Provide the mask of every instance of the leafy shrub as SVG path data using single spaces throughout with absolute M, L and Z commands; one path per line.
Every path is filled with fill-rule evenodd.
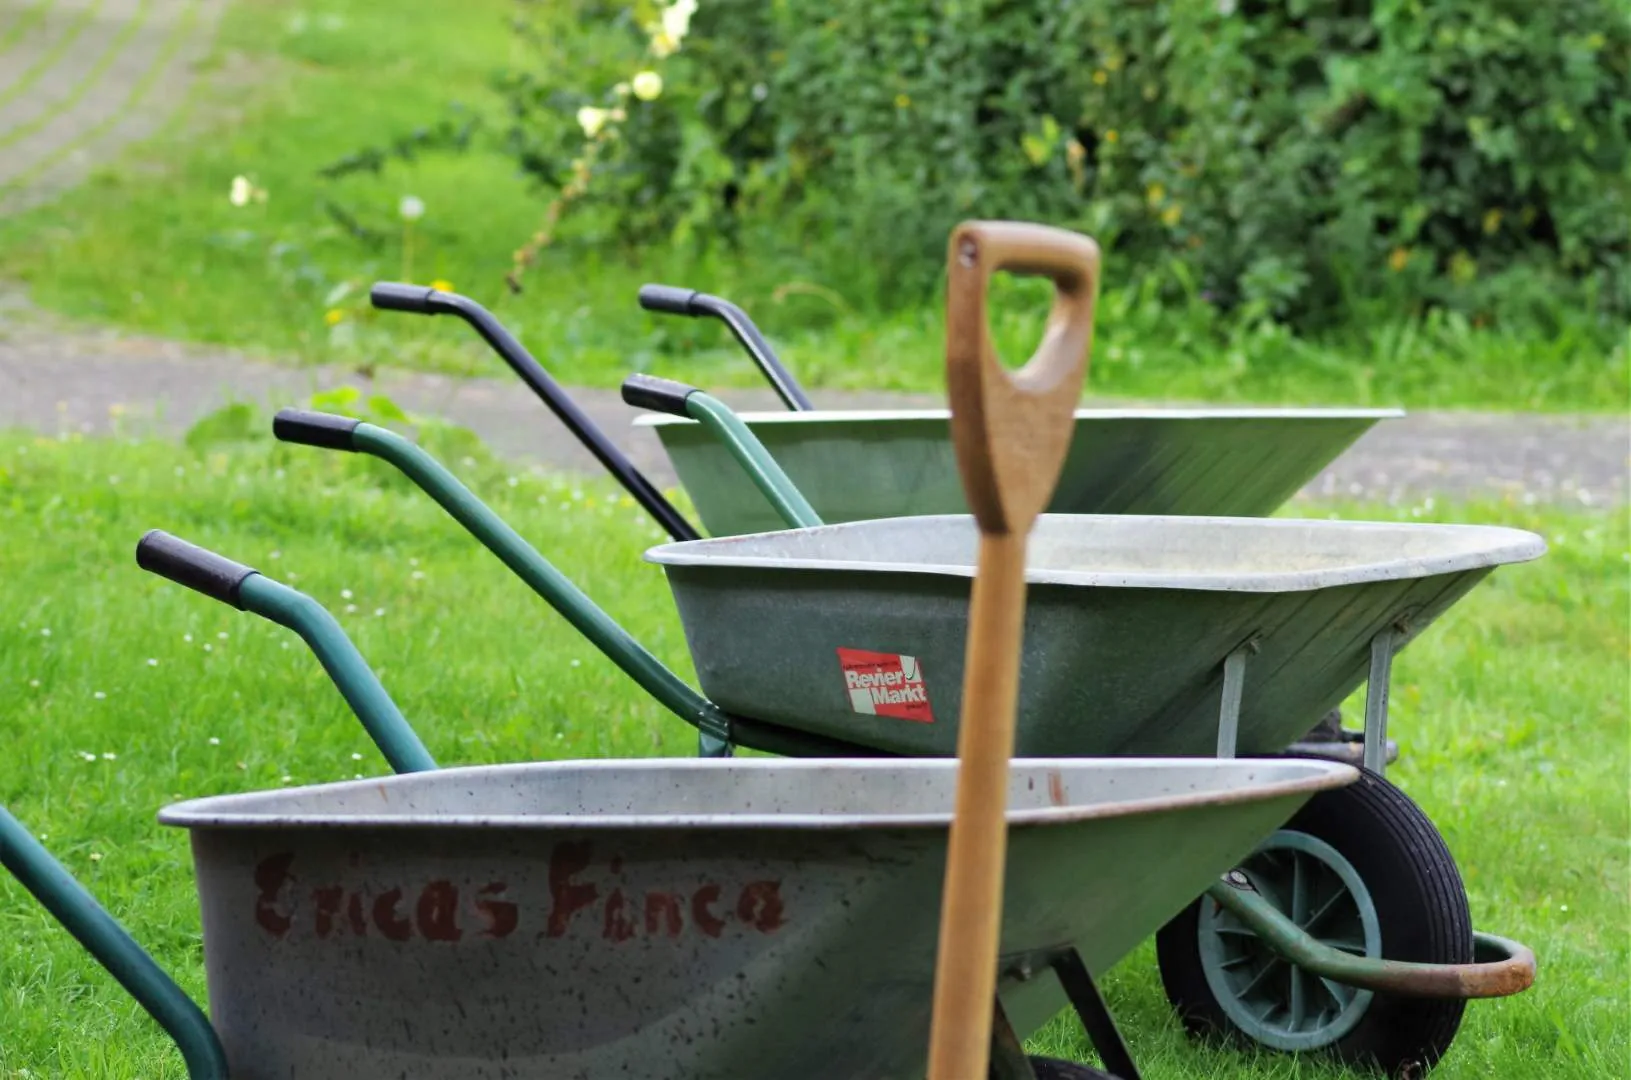
M 682 49 L 659 62 L 664 88 L 655 101 L 615 100 L 627 118 L 594 156 L 575 221 L 582 237 L 638 245 L 692 241 L 782 245 L 834 288 L 892 303 L 921 299 L 939 267 L 948 228 L 969 215 L 1044 220 L 1091 232 L 1110 250 L 1110 273 L 1124 281 L 1153 276 L 1166 292 L 1317 328 L 1378 308 L 1448 306 L 1476 319 L 1533 320 L 1562 294 L 1596 306 L 1605 319 L 1627 314 L 1631 249 L 1631 19 L 1611 0 L 1218 0 L 932 0 L 703 0 Z M 581 1 L 578 40 L 534 34 L 543 62 L 508 79 L 511 153 L 546 188 L 567 184 L 584 146 L 573 110 L 610 101 L 603 91 L 625 73 L 659 6 Z

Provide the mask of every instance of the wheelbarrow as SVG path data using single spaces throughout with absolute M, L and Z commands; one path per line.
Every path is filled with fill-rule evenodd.
M 1379 421 L 1405 415 L 1398 409 L 1145 408 L 1077 410 L 1075 435 L 1051 507 L 1052 512 L 1256 517 L 1270 515 Z M 744 311 L 727 300 L 686 288 L 647 284 L 638 292 L 640 307 L 652 312 L 717 319 L 728 327 L 791 411 L 740 413 L 825 521 L 833 524 L 887 517 L 967 513 L 945 409 L 818 410 Z M 640 417 L 636 425 L 653 428 L 707 529 L 715 536 L 763 532 L 782 527 L 761 498 L 730 469 L 723 450 L 698 424 L 662 417 Z
M 190 830 L 200 902 L 210 1008 L 208 1018 L 12 816 L 0 808 L 0 860 L 173 1036 L 194 1078 L 408 1076 L 438 1079 L 568 1076 L 921 1078 L 936 927 L 920 913 L 934 904 L 943 870 L 956 764 L 943 760 L 716 760 L 543 763 L 439 770 L 331 617 L 309 598 L 218 556 L 154 532 L 137 549 L 142 566 L 296 630 L 306 639 L 401 776 L 193 800 L 164 809 L 160 822 Z M 1353 782 L 1351 767 L 1315 761 L 1015 761 L 1008 789 L 1009 844 L 992 1060 L 997 1077 L 1102 1077 L 1084 1066 L 1025 1059 L 1018 1040 L 1046 1019 L 1060 985 L 1091 997 L 1102 1046 L 1125 1053 L 1086 972 L 1113 964 L 1171 912 L 1318 792 Z M 1108 865 L 1139 868 L 1117 880 L 1101 870 Z
M 1381 420 L 1404 416 L 1399 409 L 1161 409 L 1079 409 L 1071 450 L 1051 508 L 1055 512 L 1262 517 L 1271 514 Z M 766 446 L 824 521 L 834 523 L 888 517 L 966 513 L 950 441 L 947 410 L 818 411 L 745 312 L 727 301 L 688 289 L 648 284 L 638 293 L 641 306 L 651 311 L 718 318 L 729 326 L 792 412 L 740 414 L 742 423 Z M 381 281 L 370 290 L 374 308 L 417 314 L 454 316 L 468 323 L 673 539 L 696 539 L 700 535 L 498 319 L 472 298 L 424 286 Z M 717 537 L 783 528 L 779 515 L 727 461 L 727 452 L 700 425 L 676 418 L 638 417 L 635 425 L 653 427 L 708 532 Z
M 702 423 L 667 402 L 676 419 L 638 417 L 635 423 L 654 426 L 704 523 L 715 536 L 870 518 L 966 512 L 956 473 L 945 410 L 895 413 L 815 411 L 809 398 L 744 311 L 725 300 L 684 289 L 648 284 L 638 294 L 646 310 L 717 318 L 724 322 L 794 413 L 734 415 L 714 398 Z M 1399 410 L 1081 410 L 1053 507 L 1057 512 L 1261 516 L 1272 513 L 1381 419 L 1403 416 Z M 424 315 L 452 315 L 471 327 L 671 538 L 680 541 L 702 536 L 499 320 L 470 297 L 425 286 L 381 281 L 371 288 L 370 301 L 377 309 Z M 1299 752 L 1356 762 L 1355 733 L 1344 730 L 1334 708 L 1301 740 Z M 780 495 L 730 465 L 746 446 L 775 469 L 787 465 Z M 636 375 L 624 388 L 625 401 L 663 411 L 661 393 L 639 398 L 659 381 Z M 778 498 L 795 499 L 794 515 Z
M 1198 1030 L 1220 1030 L 1282 1049 L 1325 1049 L 1395 1070 L 1437 1060 L 1452 1039 L 1467 999 L 1518 992 L 1533 978 L 1532 958 L 1521 946 L 1473 931 L 1455 863 L 1427 816 L 1385 778 L 1386 691 L 1393 655 L 1498 565 L 1538 557 L 1545 544 L 1530 533 L 1492 527 L 1328 522 L 1048 516 L 1033 535 L 1018 744 L 1020 756 L 1234 756 L 1283 752 L 1308 717 L 1338 703 L 1368 678 L 1365 773 L 1356 785 L 1316 800 L 1238 868 L 1240 888 L 1218 886 L 1166 928 L 1158 941 L 1165 985 L 1181 1015 Z M 734 745 L 792 755 L 888 754 L 946 756 L 955 741 L 973 530 L 965 517 L 863 523 L 664 545 L 647 554 L 668 573 L 706 698 L 675 677 L 427 453 L 389 431 L 348 418 L 284 409 L 273 424 L 280 440 L 378 456 L 407 475 L 659 702 L 701 731 L 707 748 L 719 754 Z

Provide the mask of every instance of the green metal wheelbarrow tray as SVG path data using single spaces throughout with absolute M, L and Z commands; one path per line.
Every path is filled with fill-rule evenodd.
M 1533 977 L 1526 951 L 1473 932 L 1455 862 L 1425 814 L 1383 778 L 1386 694 L 1392 655 L 1498 564 L 1536 557 L 1545 547 L 1532 533 L 1481 527 L 1238 520 L 1227 551 L 1206 540 L 1207 519 L 1166 519 L 1158 531 L 1141 518 L 1048 518 L 1032 540 L 1042 575 L 1050 559 L 1085 563 L 1031 587 L 1018 749 L 1021 756 L 1219 756 L 1279 752 L 1294 740 L 1302 718 L 1339 701 L 1368 677 L 1368 769 L 1344 801 L 1315 800 L 1302 827 L 1284 831 L 1240 867 L 1249 890 L 1215 888 L 1184 917 L 1199 925 L 1164 931 L 1163 976 L 1185 1019 L 1236 1031 L 1277 1049 L 1333 1048 L 1356 1060 L 1430 1064 L 1452 1039 L 1466 998 L 1517 992 Z M 702 732 L 706 752 L 723 753 L 733 745 L 797 756 L 951 754 L 962 654 L 952 655 L 945 635 L 962 628 L 971 569 L 957 548 L 968 524 L 940 524 L 941 565 L 924 565 L 931 519 L 906 519 L 667 545 L 649 553 L 668 570 L 706 696 L 696 693 L 632 638 L 430 456 L 398 435 L 348 418 L 284 409 L 273 424 L 280 440 L 377 456 L 408 476 L 660 703 Z M 912 566 L 867 564 L 839 538 L 890 527 L 908 537 Z M 1265 984 L 1287 1001 L 1310 997 L 1307 1009 L 1251 1030 L 1236 1017 L 1240 1010 L 1261 1008 Z M 1092 626 L 1129 604 L 1151 616 L 1131 641 Z M 861 713 L 853 690 L 921 690 L 929 713 L 904 698 Z M 1238 563 L 1267 542 L 1270 562 L 1297 562 L 1250 578 Z M 1147 561 L 1142 582 L 1094 561 L 1117 553 Z M 1234 937 L 1251 944 L 1246 955 L 1191 955 L 1206 943 Z M 844 566 L 799 565 L 793 547 L 822 548 Z M 784 690 L 755 678 L 796 664 L 804 668 Z M 1099 697 L 1053 701 L 1079 682 L 1100 687 Z M 818 625 L 845 635 L 804 656 Z M 1325 927 L 1329 949 L 1297 926 L 1311 918 Z M 1310 985 L 1274 974 L 1291 958 Z M 792 545 L 767 558 L 752 554 L 753 544 Z M 1127 532 L 1094 548 L 1091 536 L 1105 528 Z M 1222 998 L 1227 1007 L 1214 1019 L 1202 1010 Z M 1430 1003 L 1407 1001 L 1400 991 L 1436 996 Z M 1374 1029 L 1397 1033 L 1376 1046 Z M 1059 538 L 1075 521 L 1075 544 Z M 778 640 L 790 651 L 771 662 Z M 851 605 L 864 592 L 879 603 Z
M 666 760 L 524 764 L 440 770 L 331 616 L 312 600 L 245 567 L 157 532 L 137 547 L 143 567 L 294 629 L 308 641 L 399 776 L 202 799 L 167 807 L 159 821 L 189 830 L 202 915 L 208 1018 L 12 816 L 0 808 L 0 859 L 172 1035 L 196 1080 L 405 1076 L 435 1079 L 634 1076 L 695 1080 L 784 1079 L 915 1080 L 923 1074 L 937 926 L 932 918 L 942 878 L 956 764 L 946 760 Z M 1127 1056 L 1087 972 L 1108 967 L 1315 794 L 1354 781 L 1351 767 L 1316 761 L 1015 761 L 994 1060 L 998 1077 L 1105 1077 L 1083 1066 L 1024 1058 L 1018 1041 L 1058 1010 L 1058 984 L 1072 991 L 1108 1062 Z

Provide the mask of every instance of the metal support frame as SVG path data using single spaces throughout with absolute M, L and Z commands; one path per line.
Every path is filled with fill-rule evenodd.
M 1230 759 L 1236 758 L 1240 708 L 1243 693 L 1246 659 L 1257 649 L 1255 639 L 1241 646 L 1229 654 L 1224 661 L 1224 674 L 1220 708 L 1217 747 L 1217 758 Z
M 1141 1075 L 1121 1034 L 1090 972 L 1076 949 L 1072 946 L 1054 956 L 1050 964 L 1105 1070 L 1120 1080 L 1142 1080 Z
M 1385 774 L 1387 762 L 1387 725 L 1392 661 L 1395 636 L 1401 629 L 1395 625 L 1390 625 L 1372 638 L 1370 661 L 1365 703 L 1363 759 L 1364 767 L 1380 776 Z

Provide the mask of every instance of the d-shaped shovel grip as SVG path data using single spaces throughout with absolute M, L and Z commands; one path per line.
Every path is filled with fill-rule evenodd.
M 1098 244 L 1086 236 L 1043 225 L 1003 222 L 966 222 L 953 231 L 948 250 L 947 369 L 954 444 L 969 503 L 982 532 L 999 535 L 1025 533 L 1050 500 L 1074 429 L 1074 414 L 1087 369 L 1100 267 Z M 991 276 L 999 270 L 1051 278 L 1055 287 L 1052 309 L 1041 341 L 1031 359 L 1019 371 L 1009 372 L 997 357 L 988 329 L 988 290 Z

